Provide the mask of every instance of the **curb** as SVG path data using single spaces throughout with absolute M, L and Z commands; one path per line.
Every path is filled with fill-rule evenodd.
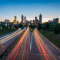
M 58 47 L 50 41 L 44 36 L 42 35 L 44 34 L 42 34 L 38 31 L 48 42 L 60 52 L 60 48 Z

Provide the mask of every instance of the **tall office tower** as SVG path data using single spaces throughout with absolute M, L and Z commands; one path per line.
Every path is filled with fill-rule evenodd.
M 35 17 L 35 24 L 36 26 L 39 22 L 40 21 L 36 18 L 38 17 Z
M 57 19 L 54 21 L 58 23 L 59 22 L 59 18 L 55 18 Z
M 36 26 L 37 18 L 37 17 L 35 17 L 35 24 Z
M 42 23 L 42 15 L 40 13 L 39 18 L 39 22 Z
M 13 19 L 14 24 L 17 24 L 16 17 L 15 15 L 14 17 L 14 21 Z
M 23 17 L 23 22 L 26 23 L 26 16 Z
M 35 17 L 35 21 L 37 18 L 38 17 Z
M 21 20 L 23 23 L 23 15 L 22 13 Z
M 58 23 L 59 22 L 59 18 L 55 18 L 54 17 L 53 22 Z

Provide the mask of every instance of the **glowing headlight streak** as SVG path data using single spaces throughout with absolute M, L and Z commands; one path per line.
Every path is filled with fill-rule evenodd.
M 48 48 L 39 35 L 38 36 L 39 38 L 37 39 L 40 39 L 41 43 L 42 43 L 49 54 L 52 60 L 56 60 L 56 59 L 52 54 Z M 38 34 L 38 33 L 37 32 L 37 34 Z M 53 59 L 53 57 L 54 57 L 54 58 Z
M 38 36 L 39 38 L 37 39 L 41 39 L 38 41 L 41 41 L 42 45 L 44 46 L 46 50 L 49 54 L 50 56 L 50 57 L 48 56 L 49 60 L 50 60 L 50 58 L 51 56 L 51 59 L 54 60 L 50 53 L 49 52 L 47 48 L 45 43 L 43 41 L 39 35 Z
M 37 38 L 36 41 L 38 41 L 40 44 L 42 50 L 44 54 L 46 60 L 48 60 L 47 56 L 46 55 L 45 56 L 46 52 L 43 46 L 39 40 L 37 35 L 35 34 L 36 38 Z M 36 29 L 35 28 L 35 33 L 36 33 Z
M 17 51 L 13 59 L 14 60 L 16 59 L 18 53 L 21 46 L 20 46 Z M 26 31 L 24 36 L 21 38 L 23 38 L 22 42 L 23 42 L 25 36 L 28 30 L 27 28 L 27 31 Z M 22 45 L 22 43 L 20 44 Z
M 24 53 L 26 45 L 27 40 L 27 36 L 26 35 L 26 39 L 24 47 L 23 55 L 22 56 L 22 60 L 23 60 Z
M 44 45 L 43 44 L 41 41 L 41 40 L 40 38 L 39 43 L 40 45 L 40 41 L 42 45 L 44 47 L 46 46 Z M 47 54 L 47 56 L 49 59 L 50 60 L 50 58 Z M 37 35 L 38 40 L 39 38 L 39 36 Z M 46 51 L 46 53 L 47 53 L 47 52 Z
M 36 36 L 35 36 L 38 47 L 38 48 L 40 52 L 41 55 L 41 52 L 38 41 L 37 40 Z
M 51 60 L 56 60 L 56 59 L 50 51 L 39 35 L 38 35 L 38 33 L 36 32 L 37 29 L 36 29 L 35 32 L 38 38 L 38 40 L 42 43 L 43 46 L 45 47 L 46 51 L 49 53 L 49 56 L 48 57 L 49 57 L 49 60 L 51 59 Z M 51 56 L 49 57 L 49 56 Z M 40 40 L 39 39 L 40 39 Z M 48 50 L 49 50 L 49 51 Z M 51 58 L 50 58 L 51 57 Z M 53 57 L 54 57 L 54 58 Z
M 21 46 L 25 36 L 27 32 L 28 28 L 27 29 L 24 34 L 15 47 L 7 58 L 6 60 L 10 60 L 10 58 L 12 58 L 15 52 L 16 52 L 15 57 L 14 55 L 14 60 L 15 60 L 19 50 Z M 17 49 L 17 48 L 18 48 L 19 49 Z M 17 53 L 16 51 L 17 50 Z

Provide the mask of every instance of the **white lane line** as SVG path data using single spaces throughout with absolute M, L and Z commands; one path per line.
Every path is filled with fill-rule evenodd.
M 29 32 L 29 48 L 30 46 L 30 30 Z
M 31 50 L 32 44 L 32 36 L 31 38 L 30 46 L 30 50 Z
M 31 43 L 30 45 L 30 51 L 31 49 Z
M 30 51 L 32 47 L 32 35 L 29 34 L 29 41 Z M 31 42 L 30 40 L 31 37 Z
M 51 52 L 46 45 L 45 45 L 48 50 L 54 58 L 56 60 L 57 60 Z

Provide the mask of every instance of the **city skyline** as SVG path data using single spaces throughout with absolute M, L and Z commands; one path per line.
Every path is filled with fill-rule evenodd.
M 22 13 L 25 17 L 26 15 L 26 20 L 30 20 L 28 21 L 35 19 L 35 16 L 37 16 L 38 21 L 39 19 L 40 12 L 42 15 L 42 22 L 47 22 L 48 20 L 52 20 L 54 18 L 59 18 L 60 21 L 60 11 L 59 13 L 60 9 L 59 7 L 60 5 L 60 1 L 58 0 L 48 0 L 50 1 L 46 0 L 28 0 L 30 1 L 26 0 L 8 0 L 10 1 L 6 0 L 1 0 L 0 5 L 0 9 L 1 7 L 0 12 L 0 21 L 5 21 L 3 20 L 7 19 L 11 21 L 15 20 L 14 19 L 14 16 L 17 16 L 17 21 L 19 21 L 20 23 L 21 19 L 21 18 Z

